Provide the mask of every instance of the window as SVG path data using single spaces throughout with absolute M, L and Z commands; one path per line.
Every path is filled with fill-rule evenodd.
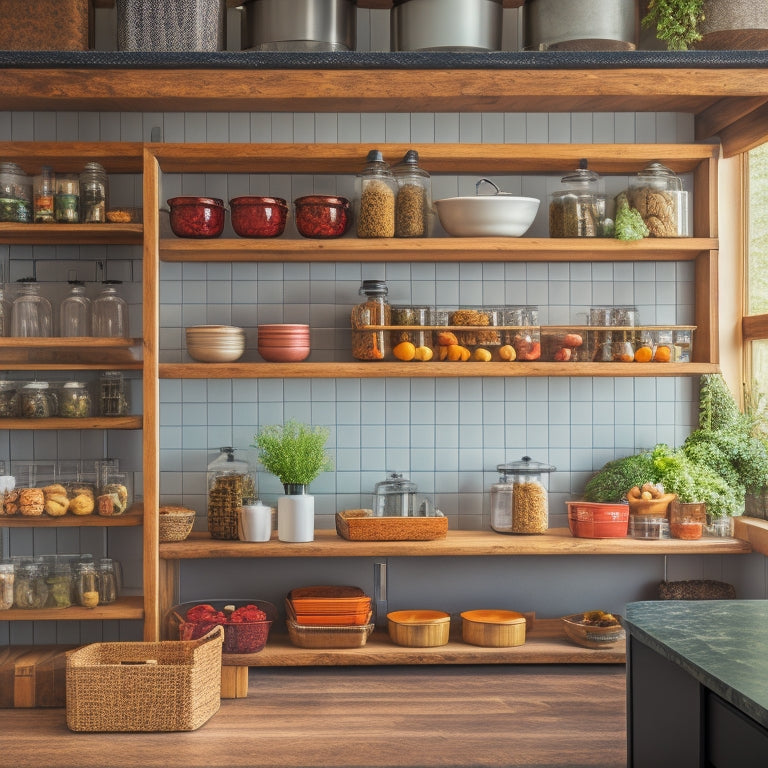
M 748 251 L 747 258 L 746 315 L 743 326 L 745 345 L 748 362 L 747 380 L 757 382 L 760 390 L 764 393 L 768 390 L 768 142 L 749 152 L 748 161 Z

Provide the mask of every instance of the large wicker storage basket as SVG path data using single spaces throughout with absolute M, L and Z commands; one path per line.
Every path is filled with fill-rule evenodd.
M 72 731 L 104 732 L 150 732 L 195 730 L 205 723 L 220 708 L 223 629 L 219 626 L 201 638 L 193 641 L 132 642 L 111 642 L 90 644 L 67 654 L 67 698 L 66 705 L 67 725 Z

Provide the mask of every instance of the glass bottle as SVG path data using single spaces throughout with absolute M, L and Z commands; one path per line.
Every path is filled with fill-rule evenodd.
M 50 166 L 43 166 L 40 174 L 34 177 L 33 182 L 33 201 L 34 223 L 55 223 L 55 218 L 54 194 L 55 192 L 55 178 L 53 170 Z
M 31 563 L 26 563 L 19 568 L 14 583 L 14 607 L 24 609 L 39 609 L 45 607 L 48 597 L 48 590 L 43 569 L 39 564 Z
M 72 572 L 69 563 L 57 563 L 51 570 L 46 578 L 46 582 L 48 587 L 48 597 L 47 606 L 54 608 L 68 608 L 72 603 Z
M 108 204 L 108 179 L 106 171 L 103 166 L 95 162 L 87 162 L 79 177 L 80 193 L 80 218 L 83 223 L 105 223 Z
M 4 285 L 0 282 L 0 337 L 7 337 L 11 335 L 12 317 L 12 305 L 7 299 Z
M 236 459 L 234 447 L 223 447 L 215 459 L 209 463 L 207 470 L 207 491 L 208 527 L 213 539 L 238 540 L 239 511 L 244 499 L 256 497 L 253 469 L 247 461 Z
M 364 295 L 367 299 L 353 308 L 351 315 L 352 337 L 352 356 L 360 360 L 384 360 L 389 354 L 390 333 L 382 330 L 365 330 L 366 326 L 374 326 L 391 325 L 391 308 L 387 299 L 388 288 L 385 281 L 375 280 L 364 280 L 359 291 L 360 295 Z
M 123 416 L 128 414 L 129 406 L 124 376 L 121 371 L 105 371 L 100 375 L 99 390 L 99 416 Z
M 549 216 L 549 237 L 601 237 L 605 214 L 604 208 L 605 198 L 600 195 L 600 175 L 587 169 L 587 161 L 583 158 L 578 169 L 562 178 L 563 189 L 553 192 L 550 197 Z
M 78 604 L 83 607 L 94 608 L 99 604 L 99 588 L 96 567 L 92 561 L 82 561 L 76 566 L 75 585 L 75 591 Z
M 91 335 L 91 315 L 92 309 L 90 300 L 85 294 L 86 289 L 84 283 L 77 281 L 70 281 L 71 288 L 68 296 L 61 302 L 60 309 L 59 335 L 63 337 L 86 337 Z
M 0 562 L 0 610 L 8 610 L 13 606 L 14 600 L 14 588 L 15 568 L 13 562 Z
M 55 177 L 54 215 L 56 223 L 78 223 L 80 219 L 80 199 L 79 178 L 78 174 L 62 174 Z
M 533 534 L 544 533 L 548 527 L 548 494 L 541 481 L 542 474 L 556 471 L 554 466 L 532 461 L 530 457 L 525 456 L 519 461 L 498 465 L 497 469 L 501 474 L 499 482 L 491 487 L 491 528 L 497 532 L 512 534 Z
M 357 178 L 357 211 L 356 215 L 357 227 L 357 236 L 361 238 L 390 238 L 395 236 L 395 201 L 397 189 L 397 183 L 388 163 L 384 161 L 382 153 L 378 150 L 371 150 L 368 154 L 365 167 Z
M 112 558 L 101 558 L 97 567 L 98 597 L 98 604 L 103 605 L 114 603 L 118 596 L 118 589 L 116 572 Z
M 102 291 L 93 302 L 92 309 L 92 332 L 95 337 L 114 337 L 127 338 L 129 328 L 128 307 L 126 302 L 119 294 L 116 286 L 120 285 L 122 281 L 104 281 Z
M 52 309 L 50 301 L 40 293 L 40 286 L 33 280 L 23 280 L 20 285 L 18 294 L 14 300 L 12 307 L 11 335 L 15 337 L 48 337 L 52 335 Z
M 418 152 L 414 150 L 409 150 L 401 162 L 394 167 L 393 171 L 398 187 L 395 203 L 395 237 L 423 237 L 428 236 L 430 231 L 432 203 L 431 194 L 431 179 L 429 174 L 418 165 Z

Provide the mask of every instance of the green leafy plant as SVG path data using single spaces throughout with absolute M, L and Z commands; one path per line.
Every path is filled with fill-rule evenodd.
M 649 0 L 647 13 L 641 21 L 644 28 L 656 28 L 656 34 L 659 39 L 666 41 L 669 50 L 687 50 L 703 38 L 698 28 L 699 24 L 704 18 L 704 8 L 705 0 Z
M 290 420 L 283 425 L 271 425 L 263 427 L 255 437 L 254 447 L 258 448 L 258 459 L 268 471 L 273 474 L 285 485 L 308 485 L 322 472 L 332 470 L 334 466 L 332 457 L 324 450 L 329 434 L 328 427 L 311 426 Z
M 628 241 L 643 239 L 649 235 L 649 230 L 638 210 L 630 206 L 628 200 L 626 193 L 620 193 L 616 199 L 616 211 L 614 229 L 614 235 L 616 239 Z

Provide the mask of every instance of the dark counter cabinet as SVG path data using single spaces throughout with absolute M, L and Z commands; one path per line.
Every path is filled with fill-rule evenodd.
M 628 765 L 632 768 L 762 768 L 768 763 L 768 662 L 765 639 L 768 628 L 768 601 L 676 601 L 630 604 L 627 608 L 627 681 Z

